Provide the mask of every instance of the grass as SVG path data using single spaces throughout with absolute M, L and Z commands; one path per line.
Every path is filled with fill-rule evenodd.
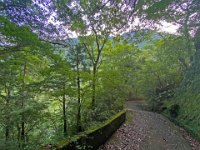
M 126 121 L 125 122 L 129 124 L 132 122 L 134 114 L 132 111 L 127 111 L 126 116 Z

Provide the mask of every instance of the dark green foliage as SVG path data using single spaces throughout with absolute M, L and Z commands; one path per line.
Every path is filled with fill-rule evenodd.
M 178 117 L 180 108 L 181 107 L 177 104 L 173 104 L 175 105 L 170 106 L 169 110 L 170 114 L 171 117 L 174 118 Z
M 163 20 L 171 22 L 175 24 L 179 24 L 179 31 L 180 37 L 175 39 L 171 38 L 172 42 L 165 41 L 167 45 L 166 45 L 159 51 L 167 50 L 165 54 L 163 52 L 160 56 L 166 56 L 170 59 L 165 62 L 172 63 L 165 66 L 165 75 L 169 76 L 170 74 L 171 77 L 169 81 L 173 81 L 173 86 L 170 90 L 174 93 L 168 97 L 168 92 L 160 93 L 157 97 L 152 89 L 147 95 L 151 97 L 151 102 L 156 106 L 157 110 L 163 110 L 165 114 L 174 119 L 177 123 L 186 128 L 195 135 L 199 140 L 200 134 L 200 117 L 199 106 L 200 76 L 200 50 L 199 25 L 195 25 L 200 19 L 200 13 L 199 9 L 200 5 L 200 0 L 175 0 L 177 1 L 169 0 L 162 0 L 158 1 L 148 0 L 140 0 L 138 3 L 138 13 L 140 17 L 146 20 L 151 24 L 150 20 L 158 23 L 163 21 Z M 171 84 L 166 84 L 166 79 L 162 73 L 158 73 L 160 78 L 152 81 L 162 81 L 152 85 L 157 88 L 162 89 Z M 172 72 L 167 69 L 172 66 L 177 69 Z M 154 67 L 161 71 L 159 67 L 156 66 Z M 166 64 L 161 61 L 160 64 Z M 195 17 L 191 17 L 194 15 L 195 13 Z M 157 99 L 160 97 L 161 100 Z
M 37 35 L 33 33 L 27 26 L 18 26 L 2 16 L 0 20 L 2 23 L 0 27 L 0 32 L 3 38 L 0 42 L 5 40 L 8 45 L 1 43 L 0 52 L 0 111 L 0 138 L 1 142 L 0 149 L 26 149 L 35 149 L 44 145 L 53 145 L 58 142 L 81 131 L 100 124 L 124 108 L 124 101 L 131 90 L 131 84 L 127 83 L 128 79 L 125 79 L 132 74 L 132 68 L 129 62 L 125 59 L 126 55 L 125 51 L 132 50 L 128 44 L 119 44 L 119 46 L 113 47 L 114 41 L 109 40 L 107 45 L 103 44 L 105 48 L 100 59 L 104 59 L 108 62 L 104 65 L 99 62 L 98 71 L 96 72 L 95 87 L 95 92 L 91 93 L 93 79 L 92 74 L 91 61 L 88 55 L 93 52 L 88 53 L 83 45 L 84 40 L 79 43 L 72 43 L 68 46 L 53 45 L 40 40 Z M 91 108 L 91 97 L 95 95 L 95 106 Z M 93 46 L 95 55 L 96 48 L 93 44 L 95 37 L 88 46 Z M 121 56 L 122 53 L 124 56 L 123 62 L 117 61 Z M 102 41 L 101 37 L 97 42 L 99 45 Z M 128 67 L 123 66 L 129 63 Z M 111 53 L 111 49 L 116 52 Z M 129 74 L 126 76 L 125 70 Z
M 148 100 L 152 110 L 165 113 L 194 132 L 199 136 L 200 130 L 199 94 L 200 88 L 200 29 L 194 20 L 199 20 L 199 0 L 162 0 L 158 1 L 148 0 L 141 0 L 137 2 L 137 12 L 135 8 L 136 1 L 125 1 L 84 0 L 38 1 L 16 1 L 10 0 L 1 2 L 0 16 L 0 149 L 35 149 L 43 145 L 53 147 L 62 140 L 81 132 L 81 134 L 68 141 L 74 149 L 85 149 L 96 148 L 106 140 L 111 134 L 125 119 L 125 112 L 121 114 L 93 130 L 86 130 L 103 122 L 115 114 L 124 109 L 124 101 L 128 99 L 144 99 Z M 179 34 L 172 35 L 145 29 L 120 36 L 114 35 L 124 31 L 132 22 L 135 13 L 148 24 L 147 19 L 161 24 L 163 20 L 180 24 Z M 65 33 L 72 29 L 78 35 L 77 39 L 70 39 Z M 64 145 L 58 146 L 71 146 L 64 141 Z M 190 33 L 196 33 L 190 37 Z
M 199 71 L 200 67 L 199 63 L 195 63 L 186 74 L 184 79 L 181 85 L 177 91 L 176 90 L 176 94 L 171 103 L 177 103 L 180 107 L 179 115 L 177 116 L 176 121 L 180 123 L 183 126 L 194 133 L 195 133 L 198 138 L 200 137 L 200 120 L 199 122 L 200 114 L 199 109 L 200 105 L 199 104 L 199 86 L 200 80 L 199 75 L 200 77 L 200 73 Z M 198 71 L 197 69 L 198 67 Z

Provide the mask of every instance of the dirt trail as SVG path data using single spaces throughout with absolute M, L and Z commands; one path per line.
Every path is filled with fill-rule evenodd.
M 190 144 L 183 136 L 183 132 L 181 132 L 180 128 L 175 125 L 166 118 L 159 114 L 151 112 L 145 111 L 143 109 L 144 103 L 137 101 L 130 101 L 126 103 L 127 107 L 130 109 L 127 114 L 127 120 L 113 135 L 106 143 L 99 148 L 99 150 L 193 150 L 191 149 L 199 150 L 200 147 L 195 148 L 190 146 Z

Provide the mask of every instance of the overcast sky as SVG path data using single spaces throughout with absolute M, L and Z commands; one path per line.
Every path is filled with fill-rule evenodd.
M 161 24 L 163 25 L 157 26 L 158 30 L 162 32 L 166 32 L 172 34 L 177 34 L 177 32 L 178 26 L 176 25 L 171 24 L 173 23 L 167 23 L 169 22 L 162 21 Z M 78 37 L 76 33 L 77 32 L 74 32 L 68 31 L 69 35 L 69 37 L 73 38 L 77 38 Z M 128 28 L 126 32 L 129 32 L 131 30 L 129 29 Z M 136 20 L 137 23 L 136 24 L 139 22 L 137 21 Z

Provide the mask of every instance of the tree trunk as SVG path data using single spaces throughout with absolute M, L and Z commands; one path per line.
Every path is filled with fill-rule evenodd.
M 20 141 L 21 133 L 20 124 L 17 123 L 17 131 L 18 133 L 17 134 L 18 146 L 20 149 Z
M 67 133 L 67 125 L 66 112 L 66 104 L 65 91 L 66 89 L 65 84 L 64 82 L 63 89 L 63 132 L 66 137 Z
M 9 134 L 10 136 L 9 131 L 9 127 L 7 123 L 6 125 L 5 134 L 5 138 L 7 142 L 9 139 Z M 6 120 L 7 120 L 7 119 L 6 118 Z
M 26 146 L 25 145 L 25 126 L 24 119 L 24 115 L 22 115 L 21 128 L 21 135 L 22 147 Z
M 93 68 L 93 72 L 92 85 L 92 108 L 96 107 L 95 106 L 96 98 L 96 71 L 97 73 L 96 65 L 94 65 Z
M 25 60 L 24 64 L 23 73 L 23 77 L 22 90 L 22 94 L 21 105 L 21 109 L 24 109 L 24 105 L 25 93 L 25 80 L 27 65 Z M 24 115 L 22 112 L 21 119 L 21 142 L 22 144 L 21 143 L 22 149 L 25 145 L 25 122 Z
M 5 115 L 6 119 L 5 117 L 6 121 L 5 134 L 5 140 L 8 141 L 10 137 L 10 118 L 9 114 L 10 114 L 9 110 L 5 110 L 8 111 L 6 113 L 6 117 Z M 6 104 L 6 109 L 9 109 L 10 97 L 10 91 L 5 85 L 5 91 L 7 91 Z
M 79 65 L 79 61 L 78 52 L 77 55 L 76 65 L 77 77 L 77 133 L 81 132 L 82 131 L 81 122 L 81 102 L 80 89 L 81 91 L 80 84 L 80 78 Z

